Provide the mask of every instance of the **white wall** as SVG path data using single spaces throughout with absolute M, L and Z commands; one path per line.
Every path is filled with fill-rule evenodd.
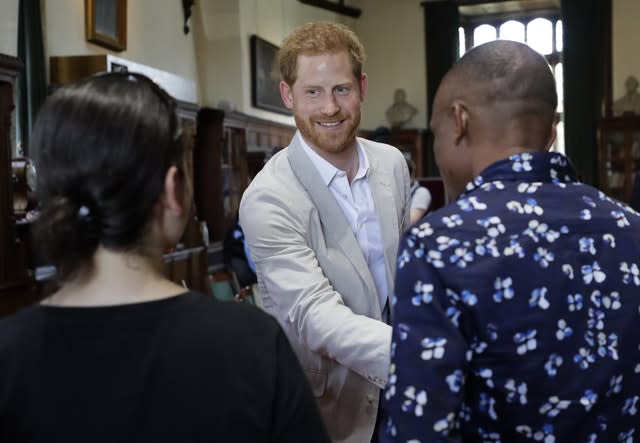
M 199 104 L 214 107 L 227 103 L 234 109 L 251 115 L 293 125 L 291 117 L 254 108 L 251 104 L 251 83 L 249 38 L 253 33 L 277 45 L 296 26 L 311 20 L 328 20 L 348 24 L 360 37 L 367 53 L 365 71 L 369 76 L 369 90 L 365 101 L 361 126 L 368 130 L 387 123 L 383 113 L 392 102 L 394 88 L 401 87 L 406 90 L 408 99 L 419 111 L 412 126 L 426 127 L 426 106 L 423 15 L 419 0 L 405 0 L 394 2 L 392 8 L 387 0 L 349 0 L 348 5 L 362 8 L 361 18 L 356 19 L 303 4 L 295 0 L 202 0 L 193 7 L 190 23 L 192 32 L 186 36 L 182 32 L 183 17 L 180 2 L 173 0 L 128 0 L 127 51 L 117 52 L 86 42 L 84 32 L 84 0 L 42 0 L 42 8 L 46 57 L 63 55 L 112 54 L 125 59 L 170 72 L 198 83 Z M 17 54 L 17 24 L 18 0 L 0 0 L 0 53 Z
M 116 52 L 88 42 L 85 40 L 84 0 L 43 0 L 42 12 L 44 25 L 45 57 L 69 55 L 112 54 L 125 59 L 169 72 L 193 81 L 197 82 L 196 56 L 192 33 L 185 36 L 182 29 L 183 23 L 183 14 L 180 2 L 173 0 L 129 0 L 127 15 L 127 49 L 122 52 Z
M 239 8 L 236 0 L 216 0 L 215 2 L 207 1 L 196 3 L 192 10 L 193 16 L 191 20 L 197 57 L 196 63 L 198 71 L 199 85 L 199 104 L 203 106 L 222 108 L 222 102 L 226 103 L 230 109 L 240 109 L 242 101 L 242 93 L 239 83 L 242 68 L 240 55 L 241 51 L 239 33 Z
M 254 33 L 277 45 L 292 28 L 307 21 L 322 19 L 344 22 L 352 27 L 362 39 L 368 58 L 365 68 L 370 80 L 369 92 L 364 105 L 362 127 L 369 130 L 386 123 L 384 112 L 391 103 L 394 88 L 406 88 L 408 100 L 420 111 L 413 121 L 415 127 L 427 127 L 423 14 L 419 0 L 404 0 L 391 3 L 386 0 L 350 0 L 347 4 L 362 8 L 363 13 L 357 20 L 302 4 L 295 0 L 204 0 L 196 3 L 190 23 L 192 31 L 187 37 L 182 32 L 183 17 L 180 2 L 173 0 L 129 0 L 128 5 L 128 50 L 114 55 L 171 72 L 199 83 L 201 104 L 215 107 L 224 99 L 241 112 L 285 123 L 293 123 L 291 118 L 251 107 L 249 36 Z M 107 49 L 86 42 L 84 35 L 84 0 L 42 0 L 46 56 L 110 53 Z M 612 75 L 614 99 L 624 94 L 624 79 L 631 74 L 640 77 L 640 34 L 637 30 L 637 19 L 640 15 L 640 0 L 613 0 L 612 22 Z M 0 53 L 17 56 L 17 30 L 18 0 L 0 0 Z
M 201 82 L 201 105 L 213 107 L 227 106 L 231 109 L 258 117 L 283 123 L 293 125 L 293 118 L 288 116 L 256 108 L 251 105 L 251 83 L 250 36 L 254 34 L 278 46 L 286 35 L 295 27 L 308 21 L 317 20 L 326 20 L 344 22 L 353 28 L 354 24 L 353 20 L 340 15 L 291 0 L 217 0 L 213 2 L 197 2 L 199 20 L 197 24 L 196 45 L 199 56 L 198 66 Z
M 365 69 L 369 77 L 369 87 L 363 112 L 362 128 L 373 129 L 380 125 L 389 126 L 385 116 L 385 111 L 393 102 L 393 94 L 396 88 L 404 88 L 407 94 L 407 101 L 418 109 L 418 113 L 406 127 L 426 128 L 428 119 L 427 112 L 424 13 L 420 0 L 406 0 L 391 2 L 384 0 L 367 0 L 364 4 L 363 13 L 356 26 L 357 31 L 361 38 L 367 54 Z
M 231 108 L 255 116 L 293 125 L 293 118 L 255 108 L 251 104 L 250 37 L 253 33 L 278 46 L 286 35 L 295 27 L 308 21 L 327 20 L 346 24 L 360 36 L 367 54 L 365 70 L 369 76 L 369 89 L 363 110 L 362 128 L 373 129 L 380 125 L 386 125 L 385 110 L 392 103 L 394 90 L 400 86 L 407 91 L 408 99 L 419 111 L 412 124 L 416 127 L 426 127 L 426 94 L 423 15 L 419 0 L 395 2 L 392 9 L 386 0 L 351 0 L 348 5 L 362 8 L 361 18 L 356 19 L 307 5 L 291 0 L 218 0 L 213 3 L 199 1 L 202 34 L 196 34 L 198 53 L 205 56 L 200 67 L 204 105 L 216 107 L 228 104 Z M 199 41 L 203 36 L 205 41 Z
M 17 56 L 17 43 L 18 21 L 18 10 L 19 0 L 0 0 L 0 54 L 3 54 L 13 56 Z
M 612 0 L 612 7 L 612 77 L 613 99 L 619 98 L 625 94 L 624 83 L 627 76 L 633 75 L 640 79 L 640 33 L 638 29 L 638 19 L 640 16 L 640 1 L 636 0 Z

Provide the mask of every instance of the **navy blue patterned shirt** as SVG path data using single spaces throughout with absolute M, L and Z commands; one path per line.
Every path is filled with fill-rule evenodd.
M 407 231 L 400 243 L 394 300 L 394 324 L 391 370 L 385 394 L 382 442 L 432 443 L 437 442 L 640 442 L 640 215 L 597 190 L 578 181 L 566 157 L 555 153 L 523 153 L 493 164 L 471 182 L 456 201 L 422 219 Z

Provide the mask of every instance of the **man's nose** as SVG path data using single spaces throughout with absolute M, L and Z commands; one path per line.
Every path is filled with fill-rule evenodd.
M 339 112 L 340 108 L 339 104 L 334 94 L 327 94 L 324 99 L 322 105 L 322 113 L 329 116 L 335 115 Z

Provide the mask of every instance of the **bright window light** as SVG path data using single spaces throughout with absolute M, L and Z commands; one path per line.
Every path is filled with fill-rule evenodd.
M 479 26 L 474 29 L 474 47 L 497 39 L 497 33 L 496 28 L 490 25 L 485 24 Z
M 504 23 L 500 26 L 500 30 L 499 35 L 500 39 L 517 41 L 518 42 L 525 43 L 525 28 L 524 24 L 514 20 L 511 20 Z
M 552 34 L 552 24 L 550 20 L 539 18 L 530 22 L 527 26 L 527 44 L 533 49 L 543 55 L 551 54 L 553 49 Z

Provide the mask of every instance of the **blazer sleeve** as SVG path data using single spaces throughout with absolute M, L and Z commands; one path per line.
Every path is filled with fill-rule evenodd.
M 245 192 L 240 209 L 240 220 L 262 285 L 264 308 L 273 315 L 294 334 L 297 342 L 312 351 L 335 361 L 359 374 L 381 388 L 385 386 L 390 361 L 391 327 L 383 322 L 355 313 L 344 304 L 342 297 L 332 286 L 320 267 L 315 252 L 310 246 L 308 239 L 314 226 L 298 207 L 286 202 L 282 194 L 273 190 L 266 192 L 264 185 Z

